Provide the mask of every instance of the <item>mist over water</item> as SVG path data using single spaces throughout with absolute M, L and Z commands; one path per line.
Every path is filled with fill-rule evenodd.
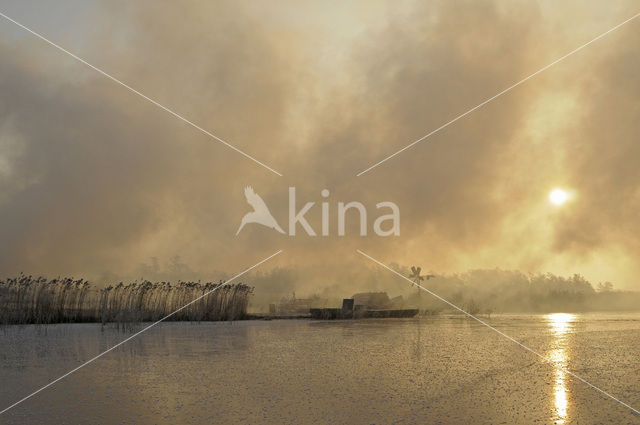
M 281 2 L 271 8 L 238 1 L 174 3 L 94 1 L 80 9 L 71 1 L 33 3 L 4 0 L 1 10 L 133 87 L 284 173 L 279 178 L 5 20 L 0 30 L 0 184 L 0 238 L 0 271 L 10 276 L 20 273 L 82 277 L 95 282 L 105 275 L 139 278 L 139 266 L 153 257 L 168 260 L 178 255 L 208 280 L 216 280 L 282 248 L 286 252 L 275 265 L 299 270 L 304 285 L 310 269 L 335 269 L 329 284 L 361 260 L 354 251 L 361 248 L 385 262 L 419 264 L 440 274 L 495 267 L 568 276 L 578 272 L 593 282 L 611 280 L 619 289 L 638 289 L 638 188 L 637 99 L 637 33 L 632 22 L 372 172 L 356 178 L 358 172 L 638 12 L 635 2 L 571 4 L 546 0 L 534 3 L 411 2 L 400 12 L 388 2 L 351 2 L 333 9 L 316 2 Z M 359 201 L 372 213 L 378 201 L 393 201 L 401 209 L 400 237 L 360 238 L 357 220 L 348 220 L 345 237 L 289 237 L 265 228 L 248 227 L 234 236 L 248 205 L 242 191 L 251 184 L 281 224 L 286 222 L 288 187 L 296 186 L 299 202 L 317 202 L 307 219 L 319 230 L 321 190 L 330 189 L 331 235 L 336 235 L 336 202 Z M 572 191 L 576 199 L 559 208 L 548 203 L 548 192 L 558 185 Z
M 53 416 L 74 423 L 90 418 L 93 422 L 180 423 L 412 423 L 634 423 L 630 411 L 474 321 L 448 316 L 426 319 L 319 322 L 309 321 L 248 321 L 229 323 L 167 323 L 153 329 L 6 413 L 2 423 L 45 423 Z M 640 314 L 553 314 L 549 315 L 495 315 L 489 323 L 556 362 L 635 407 L 640 404 L 636 373 L 640 349 Z M 101 333 L 99 325 L 56 325 L 44 327 L 4 327 L 0 332 L 1 381 L 0 399 L 5 406 L 127 336 L 109 327 Z
M 0 415 L 2 423 L 350 423 L 631 423 L 640 419 L 627 408 L 570 375 L 568 369 L 639 410 L 640 320 L 640 295 L 640 179 L 638 129 L 640 19 L 637 0 L 562 2 L 554 0 L 519 2 L 461 0 L 405 1 L 371 0 L 332 2 L 285 0 L 272 3 L 237 0 L 174 2 L 112 0 L 0 1 L 0 322 L 16 326 L 0 326 L 0 410 L 73 370 L 73 374 Z M 308 298 L 330 308 L 360 292 L 376 292 L 384 308 L 420 310 L 415 319 L 334 321 L 282 320 L 259 314 L 284 298 Z M 172 317 L 185 320 L 228 319 L 230 323 L 161 323 L 136 336 L 142 320 L 153 321 L 236 275 L 239 297 L 224 291 Z M 409 276 L 425 288 L 497 328 L 549 359 L 551 365 L 500 335 L 402 279 Z M 393 233 L 383 237 L 375 230 L 376 206 L 384 201 L 398 207 Z M 298 207 L 314 204 L 306 216 L 317 234 L 287 227 L 293 186 Z M 84 367 L 77 366 L 132 335 L 136 337 Z M 339 205 L 353 202 L 360 206 L 340 223 Z M 81 320 L 114 321 L 123 326 L 91 324 Z M 25 273 L 23 286 L 5 283 Z M 272 173 L 239 151 L 279 171 Z M 19 324 L 73 322 L 40 326 Z

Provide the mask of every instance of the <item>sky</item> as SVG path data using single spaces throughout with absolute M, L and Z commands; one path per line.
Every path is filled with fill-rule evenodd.
M 283 253 L 261 267 L 253 279 L 265 288 L 313 292 L 329 286 L 347 293 L 401 284 L 355 251 L 359 249 L 387 264 L 417 265 L 436 274 L 464 272 L 471 269 L 512 269 L 530 273 L 581 274 L 593 282 L 612 281 L 616 288 L 639 289 L 640 222 L 637 213 L 640 203 L 640 145 L 637 141 L 640 106 L 639 51 L 640 19 L 636 19 L 358 178 L 361 171 L 639 12 L 634 1 L 595 2 L 543 1 L 315 2 L 281 1 L 268 5 L 252 1 L 171 3 L 108 1 L 23 2 L 2 0 L 0 11 L 283 174 L 274 174 L 0 17 L 0 274 L 69 275 L 97 280 L 139 278 L 157 260 L 165 269 L 181 270 L 186 278 L 216 279 L 239 272 L 281 249 Z M 253 186 L 286 231 L 289 187 L 295 187 L 298 203 L 315 202 L 307 218 L 319 234 L 321 201 L 330 203 L 330 236 L 284 235 L 253 223 L 236 236 L 242 216 L 251 210 L 244 196 L 244 187 Z M 337 236 L 337 202 L 359 201 L 367 207 L 369 229 L 379 214 L 375 203 L 391 200 L 400 208 L 400 236 L 359 236 L 356 216 L 348 216 L 346 236 Z M 567 190 L 572 198 L 560 207 L 549 202 L 548 194 L 557 187 Z

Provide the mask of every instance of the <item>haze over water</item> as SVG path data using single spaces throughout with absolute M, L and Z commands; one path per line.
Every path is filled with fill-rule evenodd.
M 52 416 L 73 423 L 87 422 L 100 423 L 323 423 L 636 423 L 640 420 L 627 409 L 476 322 L 458 317 L 449 316 L 404 320 L 375 320 L 320 322 L 306 320 L 252 321 L 229 323 L 163 323 L 4 414 L 3 423 L 46 423 Z M 640 314 L 556 314 L 544 315 L 493 315 L 488 323 L 634 407 L 640 406 L 638 372 L 640 341 Z M 129 335 L 108 327 L 102 333 L 98 324 L 5 327 L 0 332 L 0 399 L 4 408 Z

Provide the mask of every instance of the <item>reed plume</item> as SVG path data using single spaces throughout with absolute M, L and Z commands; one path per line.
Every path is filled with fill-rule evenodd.
M 245 317 L 250 296 L 253 292 L 253 288 L 241 283 L 225 285 L 223 281 L 217 283 L 209 282 L 205 283 L 179 281 L 174 284 L 170 282 L 153 282 L 145 280 L 126 284 L 122 282 L 99 289 L 92 288 L 91 284 L 84 279 L 64 278 L 47 279 L 43 277 L 21 275 L 15 278 L 0 279 L 0 324 L 43 324 L 81 322 L 122 323 L 156 321 L 177 310 L 200 296 L 212 291 L 206 296 L 167 319 L 174 321 L 206 321 L 237 320 Z

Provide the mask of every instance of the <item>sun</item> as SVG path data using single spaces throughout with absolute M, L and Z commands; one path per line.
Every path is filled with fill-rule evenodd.
M 554 188 L 549 194 L 549 201 L 553 204 L 557 206 L 560 206 L 566 203 L 569 199 L 569 193 L 565 190 L 558 188 Z

